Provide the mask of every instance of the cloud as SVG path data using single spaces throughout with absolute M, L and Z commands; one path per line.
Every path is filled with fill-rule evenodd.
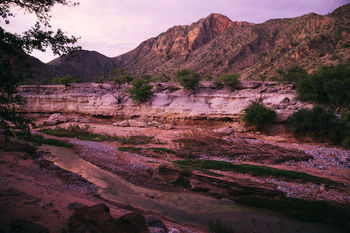
M 261 0 L 210 0 L 208 1 L 198 0 L 106 0 L 102 1 L 92 0 L 81 0 L 79 6 L 73 7 L 56 6 L 53 11 L 52 24 L 54 28 L 61 28 L 69 35 L 81 36 L 79 43 L 84 49 L 94 50 L 111 57 L 117 56 L 134 48 L 144 40 L 154 37 L 175 25 L 189 24 L 209 15 L 212 12 L 224 14 L 234 21 L 246 21 L 256 23 L 261 23 L 271 18 L 294 17 L 313 12 L 321 14 L 325 14 L 344 4 L 349 3 L 349 0 Z M 30 15 L 24 15 L 19 12 L 16 16 L 14 21 L 10 25 L 8 29 L 14 32 L 20 32 L 34 24 L 35 20 L 34 16 Z M 34 52 L 33 55 L 46 62 L 53 59 L 53 55 L 49 51 L 45 53 Z

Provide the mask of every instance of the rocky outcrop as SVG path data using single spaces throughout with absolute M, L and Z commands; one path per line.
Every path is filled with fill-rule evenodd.
M 234 119 L 240 117 L 243 111 L 250 103 L 260 97 L 266 106 L 275 109 L 277 112 L 279 120 L 284 120 L 288 116 L 301 108 L 307 108 L 312 106 L 296 100 L 296 92 L 292 85 L 269 82 L 261 83 L 257 85 L 252 82 L 242 82 L 241 89 L 233 92 L 228 89 L 215 89 L 210 82 L 202 82 L 199 91 L 195 94 L 183 89 L 178 90 L 174 92 L 167 91 L 167 87 L 176 85 L 172 83 L 163 83 L 166 89 L 160 92 L 156 92 L 152 99 L 143 104 L 136 103 L 128 97 L 125 89 L 117 89 L 112 86 L 106 84 L 103 88 L 93 84 L 75 84 L 68 88 L 59 85 L 43 86 L 22 86 L 19 88 L 20 94 L 28 101 L 24 107 L 24 111 L 28 112 L 45 113 L 73 113 L 103 116 L 109 116 L 121 119 L 133 119 L 126 122 L 116 124 L 125 126 L 146 127 L 145 121 L 151 123 L 155 120 L 162 122 L 171 122 L 181 119 L 212 119 L 223 120 Z M 118 101 L 119 95 L 125 95 L 122 101 Z M 138 119 L 143 119 L 141 123 Z
M 81 207 L 76 209 L 74 214 L 69 220 L 69 232 L 72 233 L 88 232 L 105 233 L 148 233 L 149 231 L 146 222 L 145 218 L 140 214 L 136 213 L 132 213 L 125 215 L 118 219 L 114 219 L 110 214 L 109 207 L 104 204 L 99 204 L 97 205 L 88 207 L 88 206 Z

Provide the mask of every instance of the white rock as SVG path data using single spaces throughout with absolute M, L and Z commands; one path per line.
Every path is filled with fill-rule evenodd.
M 221 133 L 226 135 L 230 135 L 235 131 L 230 127 L 226 127 L 228 128 L 221 128 L 214 130 L 214 132 L 219 133 Z
M 136 127 L 145 128 L 147 127 L 147 123 L 146 123 L 142 121 L 130 120 L 128 121 L 130 126 L 132 127 Z
M 170 228 L 169 231 L 169 233 L 180 233 L 180 231 L 178 229 L 174 228 Z
M 116 122 L 112 124 L 112 126 L 127 127 L 129 126 L 129 124 L 128 120 L 123 120 L 125 121 Z
M 65 116 L 64 116 L 60 113 L 55 113 L 51 115 L 50 116 L 48 119 L 48 120 L 57 121 L 59 123 L 63 123 L 68 122 L 68 118 Z

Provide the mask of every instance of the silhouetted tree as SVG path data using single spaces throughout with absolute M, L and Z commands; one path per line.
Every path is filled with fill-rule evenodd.
M 54 54 L 61 55 L 79 49 L 79 47 L 73 47 L 77 40 L 77 37 L 68 37 L 64 35 L 63 31 L 59 29 L 55 32 L 51 30 L 50 21 L 51 16 L 50 13 L 52 8 L 55 4 L 59 4 L 67 6 L 74 6 L 78 4 L 67 0 L 5 0 L 0 2 L 0 22 L 6 24 L 10 24 L 10 18 L 15 16 L 14 11 L 16 12 L 20 9 L 27 13 L 35 14 L 37 19 L 36 24 L 21 35 L 8 32 L 2 27 L 0 27 L 0 127 L 5 134 L 6 138 L 11 135 L 10 126 L 13 125 L 24 130 L 29 133 L 29 120 L 22 117 L 17 111 L 18 107 L 24 104 L 24 99 L 17 94 L 17 88 L 20 80 L 24 78 L 23 73 L 28 73 L 29 68 L 26 64 L 27 53 L 31 53 L 35 49 L 45 52 L 47 47 L 51 47 Z

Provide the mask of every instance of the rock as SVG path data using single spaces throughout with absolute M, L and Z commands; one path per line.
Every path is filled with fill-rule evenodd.
M 146 123 L 142 121 L 130 120 L 128 121 L 130 126 L 132 127 L 136 127 L 145 128 L 147 127 L 147 123 Z
M 167 233 L 168 231 L 168 230 L 164 223 L 159 219 L 153 216 L 147 216 L 146 219 L 146 224 L 148 227 L 151 233 Z
M 162 124 L 156 121 L 151 121 L 153 122 L 148 122 L 147 125 L 151 127 L 159 127 L 161 124 L 162 126 Z
M 71 203 L 67 206 L 68 210 L 74 210 L 75 209 L 84 207 L 85 205 L 82 204 L 77 202 L 73 202 L 75 203 Z
M 119 230 L 122 230 L 119 232 L 132 233 L 139 233 L 137 232 L 144 233 L 149 232 L 148 228 L 146 224 L 146 221 L 144 216 L 138 213 L 129 213 L 131 214 L 127 214 L 118 219 L 117 222 Z
M 320 191 L 322 192 L 326 190 L 326 188 L 324 184 L 321 184 L 319 188 Z
M 169 233 L 180 233 L 180 231 L 178 229 L 174 228 L 170 228 L 169 231 Z
M 230 135 L 235 131 L 230 127 L 226 127 L 228 128 L 222 128 L 214 130 L 214 132 L 219 133 L 226 135 Z
M 65 116 L 64 116 L 60 113 L 57 113 L 50 115 L 51 116 L 47 119 L 50 120 L 57 121 L 59 123 L 63 123 L 68 122 L 68 118 Z
M 70 233 L 79 233 L 83 232 L 96 233 L 145 233 L 149 232 L 149 231 L 146 225 L 145 219 L 142 215 L 137 213 L 133 213 L 125 215 L 118 219 L 114 219 L 110 214 L 109 207 L 102 203 L 94 206 L 86 206 L 79 208 L 75 209 L 75 213 L 71 216 L 69 220 L 69 224 L 68 228 Z
M 127 120 L 122 121 L 113 123 L 113 126 L 126 127 L 130 126 L 129 125 L 129 121 Z
M 56 120 L 46 120 L 44 121 L 43 122 L 43 126 L 53 126 L 58 124 L 58 121 Z
M 283 104 L 289 104 L 290 103 L 290 99 L 287 97 L 286 97 L 280 102 Z
M 11 221 L 10 225 L 11 228 L 10 233 L 49 233 L 49 231 L 48 229 L 30 221 L 21 219 L 19 219 Z
M 251 82 L 250 84 L 249 82 L 248 88 L 253 89 L 254 89 L 258 88 L 262 86 L 262 83 L 260 82 Z
M 164 129 L 167 130 L 174 129 L 174 126 L 170 124 L 164 124 Z

